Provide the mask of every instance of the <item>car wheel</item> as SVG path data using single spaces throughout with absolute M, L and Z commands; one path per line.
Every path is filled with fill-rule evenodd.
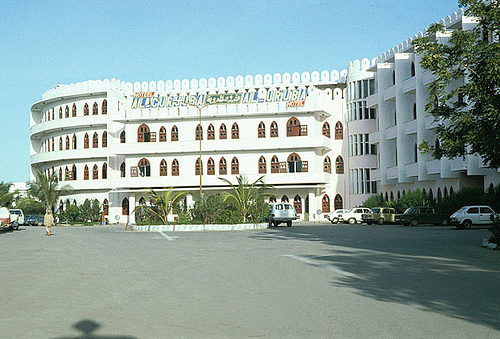
M 273 227 L 273 225 L 272 221 L 269 221 L 269 227 Z
M 462 223 L 463 230 L 464 229 L 470 229 L 472 225 L 472 224 L 471 220 L 464 220 Z
M 12 229 L 14 230 L 18 230 L 19 228 L 19 224 L 16 222 L 12 224 Z
M 410 224 L 406 222 L 401 223 L 404 225 L 402 226 L 409 226 Z
M 412 219 L 410 225 L 413 226 L 417 226 L 419 222 L 418 223 L 418 219 Z
M 331 221 L 332 224 L 337 224 L 339 220 L 337 219 L 339 218 L 333 218 Z
M 349 220 L 348 218 L 348 223 L 352 225 L 355 224 L 356 224 L 356 219 L 354 218 L 350 218 Z
M 367 223 L 368 225 L 372 225 L 372 221 L 368 221 Z
M 292 221 L 290 220 L 286 222 L 288 227 L 291 227 L 292 225 Z
M 381 219 L 378 219 L 377 223 L 380 225 L 382 225 L 384 223 L 384 219 L 383 218 L 379 218 Z
M 446 226 L 450 225 L 449 224 L 449 223 L 448 219 L 443 219 L 441 223 L 441 225 Z

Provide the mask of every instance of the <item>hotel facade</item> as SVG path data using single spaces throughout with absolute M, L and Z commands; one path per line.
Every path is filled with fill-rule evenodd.
M 187 191 L 186 204 L 191 204 L 201 193 L 214 194 L 229 190 L 220 177 L 235 183 L 237 175 L 245 175 L 251 183 L 263 175 L 266 183 L 274 186 L 272 199 L 294 203 L 301 220 L 322 221 L 325 215 L 336 209 L 358 206 L 373 194 L 380 194 L 387 199 L 396 199 L 406 192 L 419 188 L 439 199 L 465 186 L 480 185 L 486 188 L 500 183 L 499 171 L 486 168 L 479 156 L 472 155 L 464 158 L 435 160 L 418 152 L 417 147 L 422 140 L 435 143 L 435 122 L 424 110 L 427 99 L 427 87 L 433 76 L 421 68 L 410 39 L 375 59 L 350 62 L 346 70 L 332 71 L 255 75 L 129 83 L 115 79 L 55 86 L 31 107 L 31 175 L 33 180 L 39 170 L 49 174 L 56 173 L 61 181 L 74 187 L 71 195 L 62 197 L 58 205 L 59 211 L 69 204 L 80 204 L 87 198 L 95 198 L 100 202 L 110 222 L 136 222 L 133 209 L 145 199 L 149 189 L 161 190 L 172 187 L 176 191 Z M 458 12 L 443 20 L 448 29 L 458 29 L 471 21 Z

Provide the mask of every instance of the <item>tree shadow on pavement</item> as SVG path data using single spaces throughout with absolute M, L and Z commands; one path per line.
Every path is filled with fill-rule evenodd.
M 430 227 L 428 229 L 405 233 L 399 229 L 387 230 L 387 237 L 380 236 L 375 240 L 363 237 L 364 232 L 361 228 L 337 233 L 312 231 L 310 235 L 304 234 L 303 229 L 297 232 L 286 230 L 260 233 L 255 237 L 264 240 L 272 239 L 282 241 L 291 240 L 312 241 L 330 245 L 329 249 L 322 255 L 302 253 L 293 254 L 307 264 L 332 270 L 336 272 L 332 286 L 353 289 L 354 293 L 377 300 L 415 306 L 422 310 L 485 325 L 500 331 L 500 253 L 481 248 L 476 243 L 476 238 L 470 239 L 472 232 L 466 233 L 449 229 L 438 229 Z M 400 235 L 396 242 L 392 237 L 393 232 Z M 421 238 L 415 242 L 414 235 Z M 450 241 L 454 241 L 453 245 L 449 245 Z

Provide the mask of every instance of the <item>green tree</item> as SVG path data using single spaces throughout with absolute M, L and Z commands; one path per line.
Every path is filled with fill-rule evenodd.
M 141 212 L 145 212 L 160 219 L 162 223 L 167 224 L 168 220 L 168 215 L 172 213 L 173 207 L 177 205 L 178 201 L 182 197 L 187 193 L 183 192 L 178 192 L 174 194 L 172 186 L 168 189 L 161 192 L 157 192 L 152 189 L 150 189 L 148 193 L 149 199 L 149 205 L 146 204 L 137 206 L 134 210 L 134 212 L 140 211 Z
M 363 206 L 368 208 L 379 207 L 383 207 L 388 205 L 380 195 L 371 195 L 363 204 Z
M 239 213 L 233 207 L 224 201 L 224 196 L 220 194 L 210 195 L 203 194 L 195 203 L 191 211 L 192 216 L 194 221 L 206 224 L 215 224 L 236 222 L 240 221 Z
M 235 185 L 225 178 L 218 178 L 226 183 L 231 187 L 231 192 L 224 192 L 224 200 L 233 204 L 240 214 L 243 222 L 246 222 L 248 217 L 254 218 L 258 216 L 254 213 L 261 213 L 262 205 L 264 202 L 264 197 L 268 195 L 266 191 L 272 188 L 272 186 L 266 184 L 263 180 L 264 176 L 259 177 L 257 180 L 250 184 L 249 184 L 246 176 L 241 175 L 237 177 L 237 185 Z
M 21 198 L 16 205 L 18 208 L 22 209 L 25 215 L 37 215 L 44 214 L 45 212 L 45 208 L 42 204 L 41 202 L 36 199 L 29 196 L 25 198 Z
M 437 23 L 430 26 L 426 36 L 414 40 L 415 51 L 422 56 L 421 66 L 436 76 L 429 86 L 429 102 L 426 106 L 426 111 L 433 115 L 438 125 L 436 132 L 441 144 L 437 147 L 428 141 L 421 142 L 420 149 L 425 153 L 430 153 L 438 159 L 444 156 L 451 158 L 459 157 L 468 154 L 480 154 L 490 168 L 500 168 L 500 43 L 500 0 L 459 0 L 459 6 L 465 8 L 465 15 L 477 18 L 477 25 L 469 29 L 458 29 L 451 32 L 445 30 L 444 25 Z
M 69 194 L 72 190 L 72 187 L 69 185 L 65 185 L 59 188 L 58 182 L 58 178 L 56 173 L 54 173 L 48 177 L 46 175 L 43 171 L 37 171 L 36 181 L 31 183 L 29 190 L 30 195 L 36 197 L 45 207 L 45 208 L 54 210 L 54 208 L 60 196 Z
M 420 189 L 416 189 L 416 190 L 408 192 L 402 195 L 401 198 L 394 201 L 388 201 L 386 206 L 393 207 L 397 213 L 402 213 L 408 208 L 412 206 L 430 206 L 431 202 L 427 194 Z
M 84 222 L 99 222 L 101 218 L 100 215 L 101 209 L 101 205 L 97 199 L 86 199 L 83 204 L 79 207 L 78 215 L 80 220 Z
M 10 183 L 6 183 L 2 182 L 0 182 L 0 207 L 11 207 L 14 200 L 14 194 L 9 191 L 10 189 Z

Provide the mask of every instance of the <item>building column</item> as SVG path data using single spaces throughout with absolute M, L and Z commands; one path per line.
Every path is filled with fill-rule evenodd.
M 135 195 L 131 195 L 128 197 L 129 201 L 129 223 L 134 224 L 135 224 L 136 220 L 135 219 L 135 213 L 133 212 L 136 206 L 136 199 Z

